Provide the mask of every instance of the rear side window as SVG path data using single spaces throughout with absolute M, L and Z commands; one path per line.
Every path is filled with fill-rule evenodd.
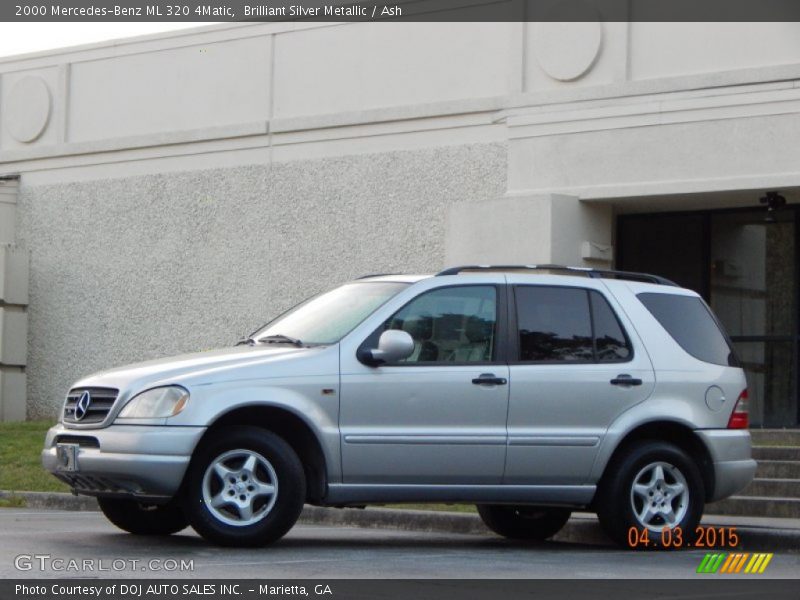
M 657 293 L 644 293 L 636 295 L 639 299 L 670 335 L 687 353 L 702 361 L 714 364 L 729 366 L 738 366 L 735 355 L 726 337 L 716 319 L 706 305 L 699 297 Z
M 572 363 L 619 362 L 628 360 L 631 355 L 630 344 L 611 308 L 600 293 L 580 288 L 541 286 L 518 286 L 515 290 L 519 336 L 519 360 L 523 362 L 568 362 Z

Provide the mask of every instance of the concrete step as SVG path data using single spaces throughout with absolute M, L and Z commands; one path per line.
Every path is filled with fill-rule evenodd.
M 778 497 L 777 498 L 734 496 L 729 498 L 706 506 L 705 513 L 711 515 L 737 515 L 754 517 L 761 516 L 776 518 L 800 518 L 800 498 L 790 498 Z
M 754 445 L 759 446 L 800 446 L 800 429 L 751 429 L 750 431 Z
M 800 461 L 800 447 L 778 446 L 754 446 L 752 450 L 753 456 L 756 460 L 775 460 L 796 461 Z
M 771 497 L 800 498 L 800 479 L 770 478 L 757 478 L 746 488 L 739 493 L 740 496 L 755 497 Z
M 756 475 L 757 478 L 770 478 L 793 479 L 800 479 L 800 461 L 759 460 Z

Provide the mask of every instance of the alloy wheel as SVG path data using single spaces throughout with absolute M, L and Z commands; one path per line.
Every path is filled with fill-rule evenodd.
M 212 461 L 206 469 L 202 483 L 202 491 L 203 499 L 210 513 L 221 522 L 235 526 L 249 526 L 261 521 L 272 509 L 278 497 L 278 478 L 272 464 L 262 455 L 252 450 L 244 449 L 238 449 L 225 452 Z
M 689 486 L 683 473 L 675 466 L 666 462 L 659 461 L 651 463 L 642 468 L 634 478 L 630 492 L 630 500 L 634 515 L 640 525 L 653 532 L 659 532 L 666 527 L 672 529 L 682 522 L 689 508 Z

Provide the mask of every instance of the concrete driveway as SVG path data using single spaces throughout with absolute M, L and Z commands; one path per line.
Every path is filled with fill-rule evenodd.
M 137 537 L 119 531 L 96 512 L 19 509 L 1 509 L 0 514 L 0 578 L 82 577 L 145 578 L 450 578 L 695 578 L 726 577 L 719 575 L 699 575 L 695 573 L 705 551 L 639 552 L 562 542 L 527 545 L 488 535 L 445 534 L 299 524 L 279 544 L 263 549 L 232 549 L 210 546 L 190 530 L 168 538 Z M 758 578 L 796 578 L 800 572 L 800 555 L 777 552 L 763 575 Z M 192 570 L 181 570 L 181 562 L 191 564 Z

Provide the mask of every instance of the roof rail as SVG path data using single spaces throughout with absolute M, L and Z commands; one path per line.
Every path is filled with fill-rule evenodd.
M 465 271 L 499 271 L 522 270 L 562 271 L 570 274 L 583 275 L 592 278 L 610 278 L 644 282 L 679 287 L 675 282 L 657 275 L 635 272 L 599 269 L 549 264 L 540 265 L 467 265 L 448 268 L 436 274 L 438 276 L 456 275 Z

